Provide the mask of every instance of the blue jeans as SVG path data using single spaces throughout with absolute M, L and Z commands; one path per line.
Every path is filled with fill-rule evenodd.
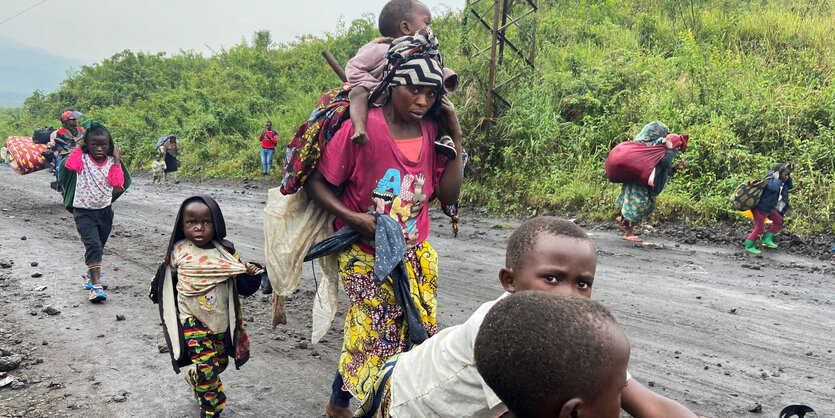
M 269 174 L 271 170 L 272 160 L 275 151 L 274 147 L 273 149 L 261 148 L 261 152 L 262 172 L 265 174 Z
M 350 401 L 353 396 L 350 392 L 342 390 L 343 380 L 339 372 L 337 370 L 334 380 L 332 384 L 332 392 L 330 398 L 330 400 L 334 402 L 334 404 L 340 407 L 346 408 L 350 406 Z

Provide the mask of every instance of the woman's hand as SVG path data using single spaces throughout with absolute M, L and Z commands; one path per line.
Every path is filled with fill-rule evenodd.
M 376 230 L 376 218 L 374 215 L 367 213 L 356 213 L 348 223 L 365 238 L 371 240 L 375 240 Z
M 682 160 L 675 166 L 676 170 L 680 170 L 686 167 L 687 166 L 687 162 L 686 160 Z

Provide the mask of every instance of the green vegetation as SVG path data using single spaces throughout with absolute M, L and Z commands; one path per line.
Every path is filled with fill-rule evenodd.
M 614 144 L 631 139 L 647 121 L 662 120 L 675 132 L 691 134 L 691 145 L 683 156 L 690 164 L 673 178 L 659 200 L 655 218 L 700 223 L 739 219 L 726 200 L 740 182 L 763 175 L 775 163 L 790 160 L 796 163 L 791 229 L 802 233 L 835 231 L 835 83 L 835 3 L 825 0 L 543 0 L 535 20 L 512 30 L 508 36 L 517 40 L 536 28 L 536 73 L 502 92 L 514 105 L 503 109 L 488 136 L 483 130 L 487 60 L 465 56 L 465 45 L 486 43 L 487 32 L 481 28 L 463 30 L 474 23 L 467 11 L 436 16 L 432 24 L 440 39 L 446 63 L 461 75 L 463 89 L 454 96 L 465 131 L 465 145 L 472 158 L 467 167 L 463 203 L 482 205 L 497 211 L 554 210 L 600 220 L 612 218 L 618 186 L 605 182 L 603 161 Z M 173 131 L 183 138 L 182 174 L 200 177 L 246 177 L 258 173 L 260 163 L 256 138 L 268 118 L 287 142 L 323 92 L 340 82 L 319 55 L 322 49 L 330 50 L 342 64 L 363 44 L 377 35 L 371 16 L 337 27 L 325 38 L 303 37 L 289 44 L 274 45 L 267 31 L 256 32 L 251 41 L 207 57 L 185 51 L 171 57 L 125 51 L 68 77 L 56 93 L 31 95 L 20 110 L 0 110 L 0 135 L 27 134 L 36 126 L 55 125 L 60 111 L 71 108 L 107 122 L 123 147 L 130 167 L 147 169 L 156 139 Z

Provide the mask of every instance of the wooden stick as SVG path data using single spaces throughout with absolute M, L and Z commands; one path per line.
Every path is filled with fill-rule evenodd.
M 326 50 L 322 50 L 322 55 L 326 61 L 340 78 L 342 82 L 347 82 L 347 77 L 344 70 L 330 52 Z

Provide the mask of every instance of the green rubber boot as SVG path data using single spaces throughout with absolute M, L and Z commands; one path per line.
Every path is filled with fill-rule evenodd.
M 745 243 L 745 250 L 753 254 L 760 254 L 761 252 L 760 250 L 756 248 L 756 243 L 755 241 L 747 240 L 746 238 Z
M 773 242 L 773 238 L 774 234 L 773 233 L 765 232 L 763 235 L 762 245 L 769 248 L 778 248 L 777 244 Z

